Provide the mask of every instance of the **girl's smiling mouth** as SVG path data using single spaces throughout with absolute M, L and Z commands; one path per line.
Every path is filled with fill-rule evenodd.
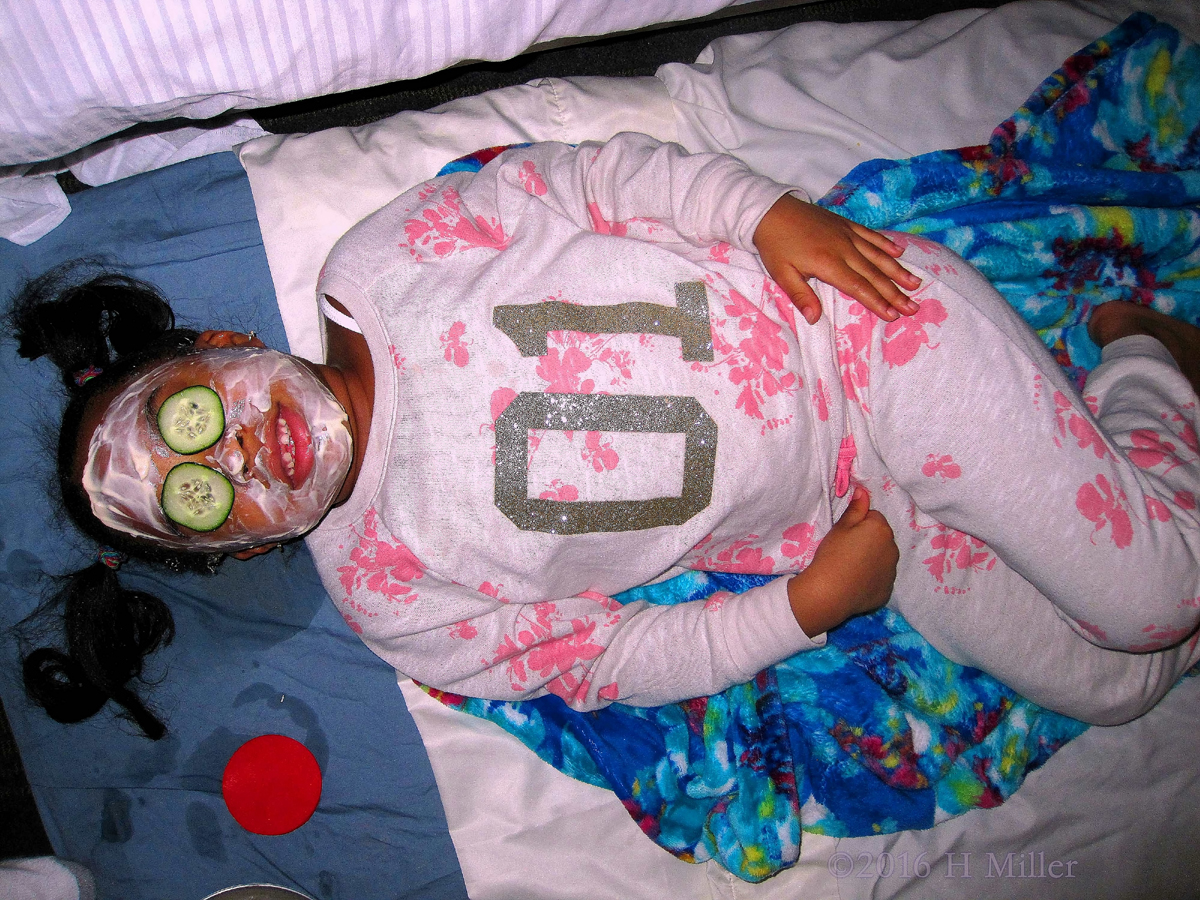
M 305 419 L 298 411 L 278 403 L 274 411 L 274 428 L 268 430 L 268 439 L 272 444 L 270 458 L 277 475 L 294 489 L 303 485 L 313 471 L 315 459 L 312 437 Z

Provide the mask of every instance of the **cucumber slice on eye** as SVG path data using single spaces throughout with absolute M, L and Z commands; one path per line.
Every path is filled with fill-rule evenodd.
M 221 438 L 225 427 L 224 411 L 219 396 L 210 388 L 197 385 L 182 390 L 168 397 L 159 408 L 157 419 L 158 430 L 169 448 L 179 454 L 190 455 L 210 447 Z
M 160 501 L 164 512 L 170 520 L 197 532 L 209 532 L 220 526 L 230 515 L 234 498 L 234 489 L 229 480 L 217 470 L 195 463 L 181 463 L 170 470 L 164 482 Z

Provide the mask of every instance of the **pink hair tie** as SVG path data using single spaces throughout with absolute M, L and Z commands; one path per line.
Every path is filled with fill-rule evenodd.
M 81 387 L 89 381 L 102 373 L 102 369 L 95 366 L 90 366 L 87 368 L 79 371 L 74 374 L 73 379 L 76 386 Z

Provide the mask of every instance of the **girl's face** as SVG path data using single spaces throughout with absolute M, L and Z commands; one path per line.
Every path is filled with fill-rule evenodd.
M 315 527 L 334 502 L 351 466 L 352 442 L 346 412 L 316 373 L 298 359 L 274 351 L 244 347 L 206 350 L 165 362 L 136 378 L 112 396 L 90 435 L 80 477 L 95 515 L 108 527 L 172 548 L 233 552 L 298 537 Z M 181 463 L 195 463 L 222 474 L 233 487 L 232 507 L 227 518 L 210 531 L 196 531 L 168 517 L 163 508 L 164 481 L 171 470 Z M 215 443 L 193 454 L 179 453 L 169 447 L 159 429 L 158 414 L 165 400 L 193 385 L 213 390 L 224 415 L 224 428 Z

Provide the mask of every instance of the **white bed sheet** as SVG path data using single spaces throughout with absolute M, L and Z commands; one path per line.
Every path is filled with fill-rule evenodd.
M 1069 54 L 1109 29 L 1130 11 L 1124 2 L 1081 4 L 1031 0 L 989 12 L 955 12 L 921 23 L 875 23 L 859 26 L 798 25 L 775 36 L 722 38 L 695 67 L 667 66 L 653 79 L 546 80 L 366 127 L 299 138 L 262 138 L 243 149 L 289 334 L 302 349 L 316 340 L 312 290 L 323 253 L 353 221 L 463 152 L 493 143 L 548 138 L 574 141 L 632 127 L 698 150 L 725 149 L 767 173 L 819 195 L 860 160 L 980 142 Z M 839 841 L 805 834 L 801 863 L 760 885 L 743 884 L 716 866 L 681 863 L 643 837 L 613 795 L 560 775 L 494 726 L 448 710 L 402 679 L 401 688 L 426 742 L 469 891 L 475 900 L 556 898 L 738 898 L 742 900 L 911 897 L 1187 897 L 1200 882 L 1200 774 L 1194 748 L 1200 744 L 1199 678 L 1183 683 L 1147 717 L 1116 729 L 1093 728 L 1059 753 L 999 810 L 975 811 L 927 831 Z M 988 878 L 988 853 L 1019 866 L 1023 853 L 1049 864 L 1074 860 L 1073 878 Z M 882 877 L 863 863 L 886 865 L 885 853 L 931 864 L 929 878 Z M 1154 11 L 1195 35 L 1198 11 L 1167 4 Z M 972 880 L 946 877 L 950 853 L 970 853 Z M 848 853 L 853 875 L 834 877 L 845 861 Z
M 755 170 L 820 197 L 857 164 L 875 158 L 905 158 L 930 151 L 986 143 L 995 124 L 1007 118 L 1066 57 L 1141 8 L 1195 37 L 1200 33 L 1200 4 L 1149 0 L 1111 0 L 1071 3 L 1054 0 L 1026 0 L 991 11 L 971 9 L 946 13 L 920 22 L 804 23 L 781 31 L 719 38 L 704 50 L 695 65 L 667 64 L 657 71 L 672 96 L 679 142 L 692 152 L 727 152 L 739 157 Z

